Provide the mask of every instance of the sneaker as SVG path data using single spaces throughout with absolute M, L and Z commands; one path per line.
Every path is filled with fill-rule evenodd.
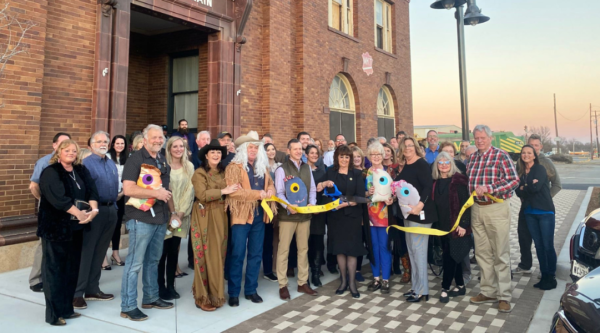
M 390 292 L 390 285 L 388 280 L 383 280 L 381 284 L 381 293 L 384 294 L 389 294 Z
M 272 282 L 278 282 L 278 278 L 277 277 L 274 273 L 269 273 L 271 274 L 266 274 L 262 277 L 265 279 Z
M 542 280 L 541 284 L 539 287 L 539 289 L 544 290 L 551 290 L 556 288 L 557 286 L 557 282 L 555 277 L 554 276 L 550 276 L 547 278 Z
M 518 266 L 510 272 L 512 272 L 512 274 L 530 274 L 534 271 L 530 268 L 531 269 L 524 269 L 519 266 Z
M 470 302 L 474 304 L 493 303 L 497 302 L 498 301 L 497 298 L 491 298 L 484 295 L 480 293 L 475 297 L 470 298 Z
M 512 311 L 512 308 L 509 302 L 508 301 L 500 300 L 498 303 L 498 310 L 499 312 L 508 313 Z

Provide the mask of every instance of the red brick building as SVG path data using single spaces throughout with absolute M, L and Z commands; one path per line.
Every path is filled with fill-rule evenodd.
M 0 245 L 34 239 L 30 231 L 17 237 L 10 232 L 16 216 L 31 221 L 35 203 L 27 188 L 35 160 L 51 151 L 51 139 L 57 131 L 69 132 L 82 145 L 95 130 L 107 130 L 111 135 L 130 133 L 152 123 L 177 127 L 177 119 L 186 118 L 192 127 L 217 132 L 227 130 L 237 135 L 252 130 L 273 135 L 279 148 L 299 131 L 306 130 L 314 137 L 327 139 L 342 131 L 349 142 L 356 140 L 362 147 L 371 136 L 392 136 L 396 130 L 412 130 L 412 111 L 409 24 L 409 0 L 57 0 L 10 0 L 9 12 L 37 24 L 24 38 L 29 53 L 17 55 L 9 61 L 1 79 L 0 140 Z M 7 31 L 0 31 L 0 43 L 7 39 Z

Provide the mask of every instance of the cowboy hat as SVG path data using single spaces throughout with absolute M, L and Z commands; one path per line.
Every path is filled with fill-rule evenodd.
M 214 150 L 216 150 L 221 151 L 222 155 L 222 159 L 224 159 L 227 154 L 227 148 L 223 146 L 222 147 L 217 139 L 212 139 L 211 142 L 199 150 L 198 155 L 198 156 L 204 165 L 206 162 L 206 155 L 209 151 Z
M 258 145 L 263 143 L 259 138 L 258 133 L 255 131 L 249 131 L 248 134 L 240 136 L 234 141 L 236 148 L 240 146 L 245 143 L 252 143 Z

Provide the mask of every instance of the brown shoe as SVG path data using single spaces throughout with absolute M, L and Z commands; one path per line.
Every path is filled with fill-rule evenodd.
M 301 286 L 298 286 L 297 291 L 298 292 L 300 293 L 304 293 L 313 296 L 318 296 L 318 293 L 309 286 L 308 283 L 305 284 Z
M 87 308 L 87 304 L 84 299 L 83 297 L 75 297 L 73 300 L 73 307 L 76 309 L 85 309 Z
M 99 293 L 95 294 L 86 294 L 84 295 L 84 299 L 87 301 L 109 301 L 114 299 L 114 295 L 112 294 L 106 294 L 101 291 Z
M 497 302 L 498 301 L 497 298 L 490 298 L 480 293 L 475 297 L 470 298 L 470 302 L 474 304 L 493 303 Z
M 201 304 L 195 303 L 196 307 L 199 308 L 204 311 L 211 312 L 216 310 L 216 307 L 215 307 L 210 304 Z
M 512 308 L 509 302 L 508 301 L 500 300 L 498 304 L 498 311 L 501 312 L 506 313 L 510 313 L 512 310 Z
M 279 294 L 281 299 L 283 300 L 287 300 L 291 299 L 289 292 L 287 287 L 283 287 L 279 289 Z

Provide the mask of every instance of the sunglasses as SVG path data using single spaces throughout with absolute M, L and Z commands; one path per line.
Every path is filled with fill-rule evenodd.
M 450 165 L 451 162 L 449 161 L 438 161 L 438 165 Z

